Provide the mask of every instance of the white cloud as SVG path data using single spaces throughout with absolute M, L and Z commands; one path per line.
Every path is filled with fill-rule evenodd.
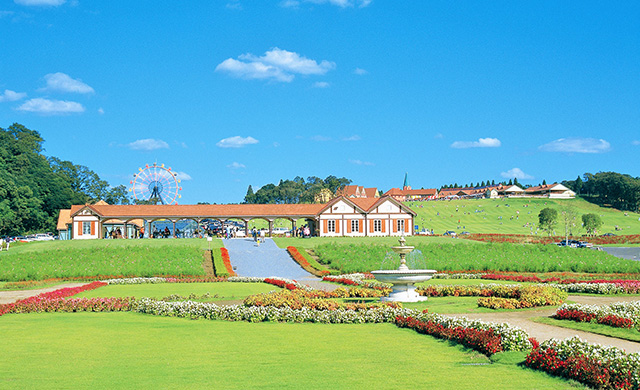
M 41 98 L 35 98 L 27 101 L 17 108 L 17 110 L 22 111 L 33 112 L 52 115 L 71 113 L 78 113 L 86 111 L 83 105 L 77 102 L 69 101 L 52 100 Z
M 354 69 L 353 73 L 359 75 L 364 75 L 368 74 L 368 71 L 364 69 L 360 68 L 355 68 L 355 71 Z
M 234 162 L 228 165 L 227 164 L 227 168 L 229 168 L 233 170 L 238 169 L 242 169 L 247 167 L 244 164 L 236 162 Z
M 453 148 L 462 148 L 460 149 L 469 148 L 478 148 L 497 147 L 501 147 L 501 141 L 496 138 L 479 138 L 479 141 L 456 141 L 450 145 Z
M 309 138 L 313 141 L 320 142 L 324 142 L 331 141 L 331 138 L 326 136 L 318 135 L 316 135 Z
M 634 140 L 633 142 L 632 140 L 632 145 L 640 145 L 640 140 Z
M 360 141 L 361 139 L 362 138 L 358 135 L 352 135 L 352 136 L 344 138 L 341 139 L 344 141 Z
M 552 152 L 577 153 L 602 153 L 610 151 L 611 149 L 610 143 L 603 139 L 585 138 L 561 138 L 540 146 L 539 149 L 543 151 Z
M 101 107 L 97 110 L 98 112 L 98 113 L 102 115 L 103 114 L 105 113 L 104 109 Z
M 152 139 L 141 139 L 130 143 L 126 145 L 128 147 L 133 150 L 141 150 L 150 151 L 160 149 L 168 149 L 169 147 L 168 143 L 164 141 L 160 140 Z
M 357 165 L 372 166 L 376 165 L 374 163 L 366 161 L 363 161 L 355 159 L 349 159 L 348 161 L 352 164 Z
M 94 89 L 80 80 L 81 79 L 73 79 L 66 74 L 60 72 L 44 75 L 47 85 L 43 90 L 50 91 L 55 91 L 79 93 L 85 94 L 90 93 L 94 93 Z
M 221 139 L 216 145 L 222 148 L 238 148 L 243 147 L 247 145 L 256 144 L 260 141 L 250 136 L 246 137 L 237 136 Z
M 215 70 L 220 72 L 224 72 L 236 77 L 247 79 L 269 79 L 282 82 L 290 82 L 294 79 L 296 74 L 307 75 L 323 75 L 336 67 L 335 63 L 324 60 L 319 63 L 314 60 L 301 56 L 297 53 L 279 49 L 278 47 L 266 52 L 263 56 L 257 57 L 249 53 L 238 56 L 238 60 L 229 58 L 218 64 Z
M 437 133 L 434 135 L 434 139 L 443 139 L 444 137 L 445 136 L 441 133 Z
M 371 0 L 302 0 L 303 2 L 321 5 L 326 4 L 337 6 L 341 8 L 345 8 L 357 6 L 357 7 L 362 8 L 367 7 L 371 2 Z M 280 6 L 290 8 L 297 8 L 301 1 L 293 0 L 285 0 L 280 3 Z
M 7 102 L 20 100 L 26 97 L 28 95 L 25 93 L 19 93 L 11 90 L 5 89 L 4 93 L 0 95 L 0 102 Z
M 176 174 L 175 178 L 181 181 L 185 181 L 192 180 L 192 178 L 188 173 L 180 171 L 181 172 L 175 172 Z
M 511 179 L 516 178 L 520 180 L 525 180 L 534 179 L 534 177 L 528 174 L 527 174 L 520 169 L 518 168 L 513 168 L 505 172 L 501 172 L 501 176 L 504 178 Z
M 313 85 L 313 87 L 318 88 L 326 88 L 330 86 L 331 85 L 327 82 L 321 81 L 317 82 L 316 81 Z
M 59 6 L 65 3 L 67 1 L 65 0 L 14 0 L 15 3 L 20 5 L 31 6 Z

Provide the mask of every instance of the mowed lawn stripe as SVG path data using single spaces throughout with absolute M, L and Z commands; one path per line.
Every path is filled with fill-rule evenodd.
M 3 336 L 3 352 L 0 356 L 0 382 L 3 388 L 151 388 L 155 389 L 176 388 L 358 388 L 395 389 L 399 388 L 550 389 L 574 388 L 569 382 L 513 365 L 468 365 L 489 362 L 487 358 L 464 348 L 388 324 L 342 325 L 226 322 L 155 317 L 132 313 L 46 313 L 48 314 L 7 315 L 0 318 L 0 332 Z

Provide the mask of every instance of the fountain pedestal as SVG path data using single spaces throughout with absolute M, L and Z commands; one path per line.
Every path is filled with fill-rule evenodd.
M 415 292 L 415 288 L 414 284 L 428 280 L 438 271 L 434 270 L 411 270 L 406 265 L 406 254 L 412 251 L 414 247 L 405 245 L 406 241 L 403 235 L 399 241 L 401 245 L 393 247 L 394 252 L 398 253 L 401 259 L 401 266 L 396 270 L 379 270 L 371 272 L 378 281 L 393 284 L 392 291 L 389 296 L 380 299 L 384 301 L 401 302 L 415 302 L 424 301 L 429 298 L 422 296 Z

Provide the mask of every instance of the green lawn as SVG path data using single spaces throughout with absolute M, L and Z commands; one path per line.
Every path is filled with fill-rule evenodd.
M 160 239 L 122 240 L 80 240 L 33 242 L 16 248 L 2 254 L 0 264 L 0 280 L 8 281 L 23 280 L 40 280 L 50 278 L 65 278 L 83 276 L 114 275 L 135 276 L 174 275 L 203 275 L 203 252 L 210 244 L 204 239 Z M 212 248 L 218 248 L 222 246 L 221 240 L 216 239 L 210 243 Z
M 3 352 L 0 356 L 0 385 L 4 389 L 47 388 L 145 388 L 154 389 L 233 388 L 237 389 L 258 388 L 296 389 L 327 388 L 374 388 L 378 389 L 421 388 L 448 389 L 568 389 L 582 386 L 514 365 L 492 363 L 484 356 L 464 348 L 406 329 L 399 329 L 391 324 L 341 325 L 227 322 L 221 321 L 196 321 L 128 313 L 48 313 L 23 315 L 6 315 L 0 318 L 0 332 L 3 336 Z
M 381 245 L 390 247 L 398 244 L 399 237 L 312 237 L 310 238 L 274 237 L 273 240 L 280 248 L 285 248 L 288 246 L 293 246 L 303 248 L 312 249 L 322 244 L 328 244 L 332 243 L 340 245 L 344 244 L 367 245 Z M 443 243 L 467 245 L 482 245 L 485 243 L 475 241 L 460 239 L 456 239 L 448 237 L 406 236 L 407 245 L 413 245 L 439 243 Z
M 560 320 L 548 317 L 536 317 L 530 319 L 533 321 L 550 325 L 588 332 L 637 342 L 640 342 L 640 332 L 636 329 L 618 328 L 595 323 L 578 322 L 567 320 Z
M 209 293 L 212 298 L 203 301 L 235 300 L 242 300 L 248 296 L 261 293 L 265 293 L 276 290 L 281 290 L 278 287 L 264 283 L 215 282 L 213 283 L 170 283 L 148 284 L 116 285 L 111 285 L 88 291 L 83 292 L 72 297 L 77 298 L 85 297 L 89 298 L 98 297 L 134 297 L 138 298 L 145 297 L 160 299 L 174 294 L 187 297 L 191 294 L 195 294 L 199 296 Z
M 574 207 L 578 213 L 578 227 L 575 233 L 580 234 L 586 233 L 581 227 L 581 214 L 594 213 L 600 216 L 604 224 L 599 230 L 600 234 L 611 232 L 619 235 L 640 234 L 640 213 L 629 213 L 625 217 L 624 212 L 611 208 L 604 208 L 580 199 L 561 200 L 541 199 L 525 199 L 504 198 L 496 199 L 462 200 L 418 202 L 405 202 L 412 209 L 418 214 L 414 222 L 421 229 L 433 229 L 435 234 L 442 234 L 449 229 L 458 232 L 466 231 L 473 233 L 530 234 L 536 231 L 535 227 L 523 227 L 528 223 L 537 226 L 539 213 L 542 208 L 549 207 L 557 210 L 568 205 Z M 559 224 L 555 231 L 560 235 L 564 234 L 564 230 Z M 621 230 L 615 231 L 616 224 Z

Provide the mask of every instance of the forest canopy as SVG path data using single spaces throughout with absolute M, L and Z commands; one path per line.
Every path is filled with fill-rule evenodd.
M 0 236 L 40 232 L 55 232 L 59 209 L 69 208 L 74 204 L 92 203 L 102 199 L 111 204 L 129 204 L 129 199 L 125 185 L 112 187 L 89 168 L 53 157 L 46 158 L 43 154 L 43 139 L 37 131 L 29 129 L 19 124 L 14 124 L 5 129 L 0 127 Z

